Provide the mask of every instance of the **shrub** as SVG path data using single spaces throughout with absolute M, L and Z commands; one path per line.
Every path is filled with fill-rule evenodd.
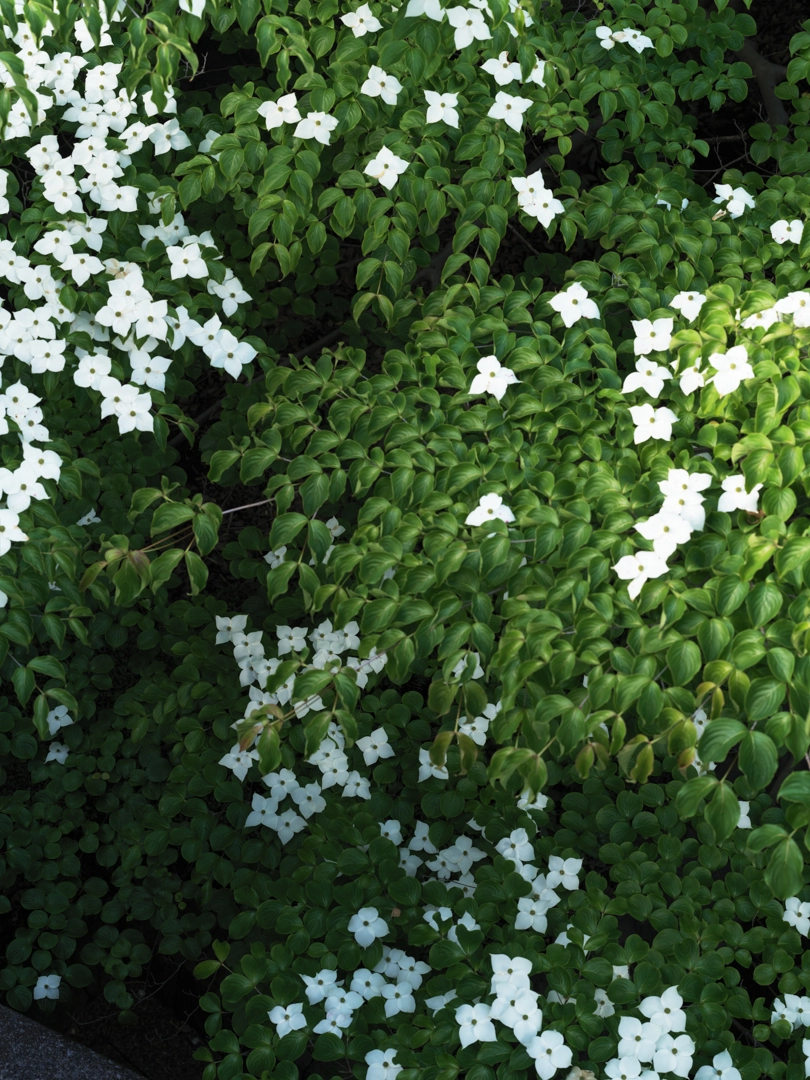
M 331 1 L 72 5 L 0 0 L 4 89 L 0 90 L 1 327 L 0 661 L 6 694 L 0 716 L 0 874 L 6 957 L 0 987 L 11 1008 L 52 1010 L 98 991 L 126 1017 L 136 1006 L 130 988 L 155 952 L 193 963 L 207 1017 L 204 1077 L 518 1080 L 533 1075 L 800 1080 L 806 1066 L 810 976 L 801 939 L 810 933 L 808 873 L 810 665 L 808 471 L 808 94 L 810 23 L 792 37 L 787 69 L 764 60 L 751 43 L 756 23 L 738 4 L 492 1 L 445 8 L 436 0 L 344 8 Z M 720 168 L 707 193 L 694 164 L 710 154 L 694 101 L 717 112 L 745 99 L 756 77 L 769 117 L 751 128 L 750 172 Z

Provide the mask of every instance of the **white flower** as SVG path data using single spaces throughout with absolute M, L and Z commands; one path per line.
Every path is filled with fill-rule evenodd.
M 0 556 L 5 555 L 10 549 L 12 542 L 25 542 L 29 537 L 19 529 L 19 514 L 9 509 L 0 509 Z M 50 727 L 52 717 L 65 714 L 67 710 L 65 706 L 60 706 L 49 714 L 48 722 Z M 68 720 L 62 722 L 58 726 L 72 722 Z M 54 734 L 58 727 L 50 732 Z M 36 411 L 32 408 L 31 413 Z
M 804 328 L 810 327 L 810 292 L 802 291 L 794 291 L 777 301 L 773 307 L 781 314 L 789 314 L 793 316 L 794 326 Z
M 774 1000 L 771 1018 L 771 1025 L 781 1020 L 785 1020 L 792 1024 L 794 1028 L 798 1026 L 798 1011 L 796 1007 L 800 999 L 795 995 L 785 994 L 785 1002 L 778 998 Z
M 270 828 L 275 828 L 277 823 L 278 800 L 273 798 L 266 798 L 255 792 L 252 798 L 252 811 L 248 816 L 245 822 L 245 828 L 258 824 Z
M 755 202 L 752 196 L 740 187 L 733 188 L 729 185 L 715 183 L 717 197 L 712 201 L 716 204 L 727 202 L 726 211 L 734 218 L 740 217 L 746 207 L 755 208 Z
M 63 705 L 59 705 L 48 713 L 47 720 L 50 736 L 55 735 L 60 728 L 73 724 L 74 722 L 73 718 L 69 716 L 67 706 Z
M 492 75 L 498 85 L 503 86 L 521 78 L 521 66 L 519 62 L 509 61 L 507 51 L 502 51 L 497 58 L 491 58 L 481 65 L 481 69 Z
M 493 119 L 505 121 L 509 127 L 516 131 L 520 131 L 523 123 L 523 115 L 533 103 L 531 99 L 510 95 L 500 90 L 496 95 L 495 103 L 489 109 L 487 116 Z
M 367 1071 L 365 1080 L 394 1080 L 403 1067 L 395 1062 L 396 1050 L 390 1049 L 388 1050 L 371 1050 L 365 1056 L 365 1061 L 369 1067 Z
M 615 1058 L 609 1061 L 605 1065 L 605 1075 L 612 1080 L 636 1080 L 641 1074 L 641 1064 L 639 1060 L 632 1056 L 624 1056 L 626 1057 Z
M 325 1018 L 318 1023 L 313 1029 L 313 1033 L 318 1034 L 327 1033 L 332 1033 L 340 1036 L 342 1033 L 342 1029 L 349 1027 L 352 1021 L 351 1011 L 345 1010 L 334 1009 L 327 1011 Z
M 634 341 L 634 350 L 636 355 L 643 355 L 651 351 L 666 351 L 670 345 L 675 320 L 671 318 L 661 318 L 654 321 L 647 319 L 631 321 L 636 337 Z
M 459 1026 L 459 1037 L 463 1049 L 476 1041 L 497 1041 L 497 1034 L 493 1023 L 490 1018 L 491 1008 L 490 1004 L 479 1003 L 475 1005 L 465 1004 L 458 1007 L 455 1012 L 455 1019 Z
M 534 848 L 528 837 L 526 830 L 521 828 L 512 831 L 509 836 L 501 839 L 496 846 L 496 851 L 505 858 L 518 862 L 532 861 L 534 857 Z
M 303 139 L 314 139 L 327 146 L 330 142 L 330 132 L 338 126 L 339 120 L 323 112 L 317 111 L 310 113 L 298 123 L 294 132 L 295 137 Z
M 326 807 L 326 801 L 320 793 L 321 789 L 316 781 L 305 786 L 301 786 L 292 791 L 291 795 L 301 814 L 307 819 L 316 813 L 322 812 Z
M 279 656 L 288 654 L 291 651 L 300 651 L 306 648 L 306 629 L 302 627 L 292 627 L 285 625 L 276 626 L 276 633 L 278 640 L 277 651 Z
M 187 276 L 196 279 L 208 277 L 208 267 L 202 256 L 199 244 L 193 243 L 183 246 L 171 246 L 165 250 L 171 264 L 171 277 L 173 281 Z
M 356 745 L 363 753 L 365 765 L 373 765 L 381 758 L 389 758 L 394 756 L 394 749 L 390 746 L 387 733 L 384 728 L 380 727 L 373 731 L 371 735 L 357 740 Z
M 388 932 L 388 927 L 385 921 L 380 917 L 377 909 L 372 907 L 361 908 L 357 914 L 353 915 L 348 925 L 349 932 L 353 933 L 358 944 L 365 948 L 369 946 L 379 937 L 384 937 Z
M 294 810 L 290 809 L 279 815 L 276 827 L 277 833 L 282 844 L 286 844 L 292 837 L 306 827 L 306 822 L 304 818 L 296 814 Z
M 360 92 L 371 97 L 381 96 L 387 105 L 396 105 L 398 95 L 402 89 L 402 85 L 396 77 L 388 75 L 384 70 L 377 66 L 370 66 L 366 81 L 362 84 Z
M 639 54 L 646 48 L 653 48 L 653 41 L 647 36 L 641 34 L 638 30 L 628 27 L 625 31 L 627 43 Z
M 571 1065 L 573 1053 L 565 1044 L 563 1035 L 557 1031 L 549 1030 L 535 1036 L 526 1046 L 526 1052 L 534 1059 L 536 1071 L 541 1080 L 549 1080 L 561 1068 L 567 1068 Z
M 682 516 L 666 511 L 660 511 L 645 522 L 641 522 L 635 525 L 636 530 L 647 539 L 653 541 L 653 551 L 664 559 L 673 554 L 679 544 L 686 543 L 690 537 L 693 528 Z
M 439 0 L 409 0 L 408 6 L 405 12 L 405 18 L 417 17 L 423 14 L 436 21 L 443 21 L 445 12 L 440 5 Z
M 530 928 L 537 933 L 544 934 L 547 929 L 547 909 L 544 904 L 530 897 L 520 897 L 518 901 L 518 913 L 515 920 L 515 929 L 521 930 Z
M 570 327 L 581 318 L 600 318 L 599 310 L 595 302 L 589 298 L 586 290 L 581 284 L 574 282 L 566 292 L 558 294 L 549 301 L 550 306 L 561 314 L 565 327 Z
M 426 90 L 424 96 L 429 105 L 426 115 L 426 120 L 428 124 L 442 121 L 452 128 L 459 128 L 459 115 L 457 110 L 458 98 L 458 93 L 442 93 Z
M 607 50 L 612 50 L 615 46 L 616 42 L 613 31 L 607 26 L 601 26 L 596 29 L 596 35 L 599 40 L 602 47 Z
M 725 353 L 713 353 L 709 358 L 709 363 L 717 373 L 707 381 L 714 384 L 720 396 L 724 396 L 736 390 L 744 379 L 753 378 L 754 372 L 749 362 L 746 348 L 743 344 L 731 348 Z
M 594 997 L 597 1004 L 596 1015 L 605 1018 L 614 1015 L 615 1009 L 606 992 L 604 989 L 596 988 L 594 991 Z
M 434 765 L 430 759 L 430 755 L 429 750 L 422 748 L 419 751 L 419 760 L 420 766 L 418 778 L 419 783 L 432 776 L 441 779 L 445 780 L 449 778 L 449 773 L 446 765 L 440 766 Z
M 278 1036 L 282 1038 L 291 1031 L 306 1027 L 306 1020 L 303 1014 L 303 1004 L 295 1003 L 285 1007 L 277 1006 L 268 1012 L 269 1019 L 275 1025 Z
M 682 1077 L 688 1077 L 692 1066 L 692 1058 L 695 1048 L 694 1041 L 686 1034 L 674 1036 L 666 1032 L 659 1037 L 653 1059 L 654 1068 L 659 1072 L 670 1072 Z
M 259 755 L 257 750 L 245 751 L 240 751 L 238 742 L 228 754 L 224 755 L 218 763 L 232 770 L 237 778 L 243 782 L 253 761 L 258 761 Z
M 48 754 L 45 760 L 47 762 L 52 761 L 56 761 L 60 764 L 64 764 L 69 753 L 69 749 L 66 745 L 54 742 L 50 744 Z
M 691 321 L 697 318 L 702 306 L 706 300 L 706 295 L 696 292 L 683 291 L 679 293 L 670 301 L 668 306 L 680 311 L 683 317 Z
M 272 550 L 263 557 L 264 561 L 268 563 L 271 569 L 274 569 L 281 565 L 285 560 L 284 558 L 287 551 L 286 545 L 284 545 L 275 550 Z
M 634 1057 L 644 1063 L 652 1062 L 657 1041 L 664 1032 L 662 1028 L 652 1022 L 643 1022 L 634 1017 L 624 1016 L 620 1019 L 618 1032 L 620 1040 L 617 1051 L 619 1057 Z
M 356 10 L 339 17 L 345 26 L 351 29 L 354 36 L 359 37 L 365 36 L 369 32 L 376 32 L 382 28 L 382 24 L 372 13 L 369 6 L 366 2 Z
M 701 362 L 699 358 L 693 367 L 688 368 L 680 377 L 679 384 L 681 391 L 685 394 L 690 394 L 705 385 L 705 379 L 703 374 L 699 370 Z
M 296 96 L 293 92 L 282 96 L 276 101 L 265 101 L 258 108 L 258 113 L 265 119 L 267 131 L 277 128 L 286 123 L 297 123 L 302 119 L 297 107 Z
M 635 425 L 634 438 L 634 443 L 639 444 L 653 438 L 670 441 L 672 437 L 672 428 L 678 419 L 675 413 L 667 407 L 660 407 L 655 410 L 651 404 L 647 403 L 643 405 L 629 407 L 629 411 Z
M 694 1080 L 742 1080 L 741 1073 L 733 1065 L 731 1055 L 727 1049 L 713 1057 L 712 1065 L 702 1066 L 695 1075 Z
M 463 49 L 475 40 L 490 40 L 492 36 L 481 11 L 476 8 L 468 8 L 456 6 L 446 11 L 449 23 L 455 28 L 454 37 L 455 48 L 459 50 Z
M 639 389 L 644 390 L 649 396 L 656 398 L 662 393 L 664 381 L 673 378 L 668 370 L 662 366 L 650 361 L 642 355 L 636 363 L 636 371 L 626 376 L 621 391 L 626 394 Z
M 408 162 L 395 155 L 389 148 L 384 146 L 379 151 L 376 158 L 372 159 L 364 168 L 364 173 L 378 180 L 389 191 L 396 183 L 399 177 L 408 167 Z
M 708 475 L 699 473 L 690 473 L 684 469 L 669 469 L 667 479 L 658 482 L 659 490 L 666 496 L 676 497 L 683 495 L 693 495 L 702 501 L 703 497 L 699 493 L 711 485 L 712 477 Z
M 612 567 L 620 579 L 630 581 L 628 588 L 628 594 L 632 600 L 638 596 L 643 586 L 648 579 L 660 577 L 668 570 L 665 560 L 653 552 L 644 552 L 637 555 L 628 555 L 623 557 Z
M 796 928 L 800 934 L 806 936 L 810 935 L 810 903 L 806 902 L 800 903 L 797 897 L 790 897 L 785 902 L 785 911 L 783 918 L 788 924 Z
M 385 1001 L 385 1014 L 387 1018 L 403 1012 L 415 1012 L 416 1005 L 412 987 L 408 982 L 400 981 L 395 984 L 387 984 L 382 989 L 381 994 Z
M 38 977 L 36 985 L 33 990 L 33 997 L 35 1000 L 46 999 L 59 999 L 59 988 L 61 981 L 61 976 L 51 974 L 49 975 L 42 975 Z
M 664 1032 L 681 1032 L 685 1030 L 686 1024 L 686 1016 L 682 1009 L 683 1000 L 676 987 L 669 987 L 660 997 L 654 996 L 648 996 L 641 1001 L 639 1008 L 641 1012 Z
M 546 881 L 548 889 L 554 889 L 560 884 L 569 891 L 577 889 L 579 884 L 577 875 L 582 870 L 583 859 L 568 858 L 564 860 L 558 856 L 550 856 L 548 861 L 549 869 Z
M 470 394 L 478 394 L 491 393 L 499 402 L 503 397 L 508 386 L 519 382 L 514 372 L 510 368 L 502 367 L 495 355 L 484 357 L 476 363 L 479 374 L 474 377 L 470 389 Z
M 751 492 L 746 492 L 746 482 L 744 476 L 740 475 L 726 477 L 722 482 L 723 493 L 718 502 L 718 510 L 722 512 L 731 512 L 736 510 L 757 511 L 758 493 L 763 485 L 757 483 Z
M 755 312 L 742 321 L 741 326 L 745 329 L 755 329 L 761 327 L 767 329 L 779 320 L 779 313 L 775 306 Z
M 803 232 L 803 222 L 799 219 L 795 219 L 789 222 L 785 219 L 781 219 L 770 226 L 770 231 L 774 240 L 781 245 L 787 242 L 798 243 L 801 241 Z
M 504 504 L 503 499 L 500 495 L 493 493 L 479 497 L 479 506 L 469 513 L 464 524 L 478 526 L 488 521 L 498 519 L 508 523 L 516 520 L 512 511 Z
M 302 975 L 301 977 L 306 985 L 306 993 L 308 1000 L 311 1005 L 317 1004 L 326 998 L 332 987 L 339 985 L 336 972 L 328 969 L 323 969 L 315 976 Z

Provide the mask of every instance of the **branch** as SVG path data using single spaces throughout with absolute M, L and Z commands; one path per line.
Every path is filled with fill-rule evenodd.
M 776 86 L 787 78 L 787 68 L 771 62 L 762 57 L 750 40 L 746 40 L 742 48 L 735 53 L 739 60 L 746 63 L 751 67 L 765 105 L 770 125 L 774 128 L 780 125 L 789 126 L 789 118 L 784 104 L 775 92 Z

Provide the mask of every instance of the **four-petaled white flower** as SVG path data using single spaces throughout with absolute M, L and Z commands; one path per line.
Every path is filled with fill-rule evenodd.
M 403 1067 L 396 1062 L 396 1050 L 390 1049 L 388 1050 L 372 1050 L 367 1053 L 364 1060 L 369 1067 L 366 1074 L 365 1080 L 394 1080 Z
M 672 439 L 672 428 L 678 418 L 672 410 L 665 406 L 654 409 L 650 403 L 637 406 L 630 406 L 629 411 L 635 425 L 634 436 L 634 443 L 639 444 L 653 438 L 668 441 Z
M 743 345 L 738 345 L 731 348 L 725 353 L 713 353 L 709 358 L 709 363 L 717 373 L 707 381 L 713 384 L 721 397 L 735 391 L 743 380 L 754 377 L 754 372 L 748 360 L 747 348 Z
M 303 139 L 314 138 L 325 146 L 330 143 L 330 132 L 338 126 L 339 120 L 322 111 L 311 112 L 298 123 L 294 132 L 295 137 Z
M 379 937 L 384 937 L 388 932 L 388 925 L 379 915 L 378 910 L 373 907 L 361 908 L 357 914 L 353 915 L 348 925 L 349 932 L 353 933 L 358 944 L 365 948 L 371 945 Z
M 364 173 L 378 180 L 385 188 L 390 190 L 396 183 L 399 177 L 408 168 L 408 162 L 398 157 L 387 147 L 383 146 L 378 153 L 376 158 L 372 159 L 365 167 Z
M 716 204 L 726 202 L 726 207 L 724 212 L 728 212 L 732 218 L 737 218 L 742 215 L 746 207 L 755 208 L 755 202 L 752 196 L 741 187 L 732 188 L 731 185 L 714 183 L 718 196 L 712 201 Z
M 654 321 L 648 319 L 636 320 L 631 320 L 634 331 L 636 335 L 634 342 L 634 351 L 636 355 L 644 355 L 652 351 L 665 351 L 670 347 L 674 322 L 673 318 L 661 318 Z
M 634 528 L 644 537 L 653 542 L 653 551 L 664 559 L 668 558 L 676 549 L 678 545 L 688 541 L 693 530 L 691 526 L 685 518 L 670 511 L 661 510 L 646 521 L 637 523 Z
M 267 1012 L 270 1020 L 276 1027 L 278 1037 L 282 1038 L 291 1031 L 306 1027 L 306 1020 L 303 1014 L 303 1004 L 295 1003 L 284 1007 L 279 1005 Z
M 681 1077 L 688 1077 L 691 1069 L 695 1045 L 690 1036 L 684 1034 L 675 1036 L 666 1032 L 659 1037 L 653 1059 L 654 1068 L 659 1072 L 669 1072 Z
M 648 996 L 641 1001 L 639 1008 L 642 1014 L 666 1033 L 684 1031 L 686 1024 L 686 1016 L 682 1008 L 683 1000 L 676 987 L 670 987 L 660 996 Z
M 463 1049 L 476 1041 L 497 1041 L 497 1035 L 494 1024 L 490 1018 L 491 1005 L 483 1003 L 473 1005 L 465 1004 L 458 1007 L 455 1012 L 455 1019 L 459 1026 L 459 1037 Z
M 370 32 L 376 32 L 382 28 L 382 24 L 372 13 L 369 4 L 365 3 L 353 12 L 348 13 L 339 17 L 345 26 L 351 29 L 354 37 L 361 37 Z
M 467 8 L 460 6 L 456 6 L 447 10 L 446 14 L 449 22 L 454 28 L 454 43 L 457 50 L 463 49 L 469 45 L 475 40 L 490 40 L 492 36 L 481 11 L 476 8 Z
M 747 492 L 745 477 L 741 475 L 727 476 L 722 482 L 723 493 L 718 502 L 718 510 L 722 512 L 731 512 L 736 510 L 757 511 L 758 493 L 762 487 L 761 483 L 755 485 L 751 492 Z
M 636 371 L 626 376 L 621 391 L 626 394 L 640 389 L 644 390 L 650 397 L 657 398 L 662 392 L 665 380 L 669 380 L 673 377 L 667 369 L 649 360 L 644 355 L 636 363 Z
M 368 75 L 361 87 L 361 93 L 371 97 L 381 96 L 384 102 L 389 105 L 396 105 L 398 95 L 402 89 L 402 85 L 396 77 L 389 75 L 380 67 L 373 65 L 369 69 Z
M 660 577 L 667 571 L 667 564 L 662 557 L 653 552 L 644 552 L 637 555 L 628 555 L 621 558 L 613 567 L 620 579 L 629 580 L 628 594 L 632 600 L 638 596 L 643 586 L 648 579 Z
M 371 735 L 357 740 L 356 747 L 362 751 L 366 766 L 374 764 L 381 758 L 385 759 L 394 756 L 395 752 L 388 740 L 388 735 L 384 728 L 380 727 L 373 731 Z
M 548 889 L 554 889 L 559 885 L 570 891 L 578 888 L 578 877 L 584 860 L 572 858 L 563 859 L 558 856 L 550 856 L 548 861 L 549 871 L 546 881 Z
M 224 755 L 219 761 L 219 764 L 231 769 L 235 775 L 240 781 L 244 781 L 245 778 L 253 761 L 258 761 L 259 755 L 257 750 L 245 751 L 240 751 L 238 742 L 228 754 Z
M 810 902 L 800 902 L 798 897 L 791 897 L 786 899 L 785 904 L 785 912 L 782 919 L 797 929 L 799 933 L 805 936 L 810 936 Z
M 510 369 L 502 366 L 495 355 L 484 357 L 477 362 L 477 369 L 479 374 L 475 376 L 470 388 L 470 394 L 479 394 L 490 393 L 499 401 L 504 397 L 508 386 L 519 382 L 514 372 Z
M 504 50 L 495 58 L 491 58 L 481 65 L 481 69 L 492 75 L 496 83 L 501 87 L 521 78 L 521 66 L 519 62 L 508 60 L 508 52 Z
M 534 1059 L 536 1071 L 541 1080 L 549 1080 L 561 1068 L 568 1068 L 571 1064 L 573 1053 L 565 1044 L 563 1035 L 559 1031 L 549 1030 L 534 1037 L 526 1046 L 526 1052 Z
M 683 317 L 691 321 L 697 317 L 703 305 L 707 299 L 705 295 L 695 291 L 683 291 L 679 293 L 670 301 L 668 306 L 680 311 Z
M 733 1066 L 732 1057 L 727 1049 L 713 1057 L 712 1065 L 702 1066 L 695 1075 L 694 1080 L 742 1080 L 741 1074 L 737 1068 Z
M 496 100 L 487 113 L 488 117 L 506 122 L 509 127 L 516 131 L 520 131 L 523 123 L 523 115 L 534 103 L 531 99 L 507 94 L 503 91 L 499 91 L 496 95 Z
M 405 981 L 400 981 L 395 984 L 386 984 L 381 991 L 381 995 L 385 1000 L 384 1010 L 387 1018 L 402 1012 L 415 1012 L 416 1005 L 411 984 Z
M 564 292 L 558 294 L 549 301 L 550 306 L 561 315 L 566 328 L 573 326 L 580 318 L 600 318 L 600 313 L 595 301 L 589 299 L 586 289 L 579 283 L 575 282 Z
M 443 93 L 427 90 L 423 93 L 429 106 L 426 115 L 426 120 L 428 124 L 442 121 L 452 128 L 459 128 L 459 115 L 457 110 L 458 100 L 458 94 L 449 92 Z
M 799 219 L 794 219 L 789 222 L 785 219 L 781 219 L 770 226 L 770 230 L 773 240 L 782 245 L 787 242 L 798 243 L 801 241 L 803 232 L 803 222 Z
M 503 499 L 500 495 L 493 493 L 479 497 L 479 506 L 469 513 L 464 524 L 477 526 L 492 520 L 498 519 L 508 523 L 515 521 L 515 517 L 510 508 L 505 505 Z
M 267 131 L 272 130 L 286 123 L 298 123 L 302 118 L 296 104 L 296 96 L 293 92 L 282 96 L 276 101 L 265 101 L 258 108 L 258 112 L 265 120 Z
M 73 718 L 69 716 L 67 706 L 63 705 L 59 705 L 49 712 L 46 719 L 49 727 L 49 734 L 53 737 L 63 726 L 68 726 L 74 723 Z
M 61 981 L 61 976 L 54 974 L 39 976 L 36 985 L 33 990 L 32 995 L 35 1000 L 46 999 L 58 999 L 59 995 L 59 988 Z

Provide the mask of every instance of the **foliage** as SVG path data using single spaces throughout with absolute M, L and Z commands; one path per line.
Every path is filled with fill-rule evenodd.
M 578 1069 L 619 1076 L 621 1022 L 676 986 L 698 1068 L 728 1049 L 742 1080 L 804 1076 L 799 998 L 810 986 L 803 945 L 810 818 L 810 574 L 808 358 L 808 94 L 810 23 L 791 40 L 791 61 L 776 96 L 790 108 L 790 125 L 754 125 L 752 159 L 779 172 L 726 170 L 713 202 L 692 167 L 710 152 L 691 104 L 705 99 L 711 111 L 746 98 L 753 70 L 734 55 L 756 31 L 753 18 L 730 3 L 607 3 L 572 13 L 557 2 L 474 5 L 466 15 L 488 33 L 472 40 L 431 0 L 342 11 L 333 1 L 127 4 L 105 9 L 1 0 L 5 88 L 0 91 L 3 408 L 1 542 L 0 911 L 7 919 L 1 989 L 10 1007 L 50 1009 L 97 989 L 124 1015 L 136 1007 L 130 989 L 155 951 L 195 963 L 206 1019 L 205 1078 L 336 1076 L 389 1080 L 371 1052 L 393 1050 L 402 1080 L 509 1080 L 545 1072 L 508 1025 L 459 1049 L 459 1007 L 487 1000 L 496 957 L 528 958 L 547 1033 L 560 1032 Z M 392 1015 L 377 995 L 350 1009 L 349 1024 L 321 1030 L 325 1006 L 306 997 L 303 1026 L 280 1034 L 276 1011 L 305 1001 L 305 980 L 333 970 L 348 988 L 359 969 L 414 987 L 415 1010 Z M 637 568 L 664 548 L 635 529 L 657 513 L 673 468 L 701 478 L 700 518 L 656 577 Z M 493 74 L 504 50 L 520 71 L 517 127 Z M 455 98 L 456 124 L 426 117 L 426 89 Z M 365 947 L 348 924 L 365 907 L 387 932 Z M 637 362 L 643 350 L 674 369 L 655 394 Z M 532 249 L 521 274 L 496 273 L 498 260 L 517 241 Z M 289 351 L 316 319 L 336 324 L 326 344 Z M 302 817 L 283 800 L 299 782 L 323 808 Z M 223 58 L 228 78 L 204 82 L 203 47 Z M 666 402 L 653 439 L 638 435 L 659 396 Z M 352 285 L 341 293 L 341 257 L 359 248 Z M 595 183 L 578 153 L 589 141 L 599 148 Z M 744 345 L 745 377 L 730 376 L 729 351 Z M 693 315 L 680 294 L 706 298 Z

